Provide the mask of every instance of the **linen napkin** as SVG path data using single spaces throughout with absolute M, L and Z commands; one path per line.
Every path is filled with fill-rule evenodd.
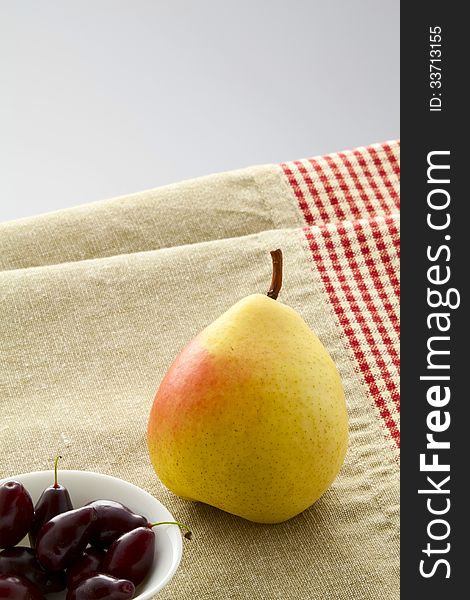
M 185 544 L 182 564 L 171 583 L 155 597 L 163 600 L 288 599 L 398 599 L 399 315 L 399 143 L 389 142 L 325 156 L 213 175 L 137 194 L 0 225 L 0 477 L 49 468 L 58 448 L 64 456 L 63 467 L 93 470 L 117 476 L 139 485 L 161 500 L 178 519 L 191 525 L 196 538 Z M 318 335 L 336 362 L 343 379 L 350 421 L 350 441 L 345 463 L 333 486 L 312 508 L 280 526 L 254 524 L 202 504 L 185 502 L 165 489 L 154 474 L 147 454 L 145 438 L 147 420 L 156 388 L 175 355 L 193 336 L 243 296 L 268 290 L 271 270 L 269 251 L 278 247 L 284 252 L 284 281 L 279 300 L 295 308 Z

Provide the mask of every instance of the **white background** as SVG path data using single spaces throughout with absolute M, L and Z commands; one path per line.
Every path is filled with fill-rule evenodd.
M 146 189 L 187 178 L 256 164 L 295 159 L 399 137 L 399 0 L 67 0 L 0 0 L 0 221 L 17 218 Z

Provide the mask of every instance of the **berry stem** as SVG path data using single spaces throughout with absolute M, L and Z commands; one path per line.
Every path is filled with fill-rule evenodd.
M 149 523 L 147 527 L 152 528 L 159 525 L 176 525 L 181 528 L 179 529 L 186 530 L 183 536 L 187 539 L 192 539 L 192 533 L 190 529 L 184 524 L 177 522 L 156 522 L 154 523 Z
M 58 481 L 58 461 L 63 457 L 59 455 L 57 457 L 56 455 L 54 466 L 54 484 L 53 486 L 56 490 L 59 486 Z
M 267 296 L 272 299 L 276 300 L 282 286 L 283 264 L 283 260 L 282 251 L 279 249 L 270 252 L 272 260 L 272 264 L 273 268 L 271 285 L 269 291 L 267 292 Z

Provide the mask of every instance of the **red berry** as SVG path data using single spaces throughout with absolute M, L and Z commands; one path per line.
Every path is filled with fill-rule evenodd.
M 32 522 L 34 512 L 33 503 L 30 495 L 21 483 L 14 481 L 10 481 L 0 484 L 0 548 L 5 548 L 14 546 L 21 541 L 28 532 Z
M 43 491 L 34 508 L 34 516 L 32 524 L 29 531 L 29 536 L 31 547 L 35 546 L 37 536 L 42 526 L 48 521 L 57 515 L 73 509 L 72 502 L 68 490 L 63 486 L 58 483 L 57 476 L 57 464 L 60 457 L 56 457 L 54 471 L 55 475 L 54 479 L 54 483 Z
M 0 574 L 5 575 L 20 575 L 26 578 L 38 588 L 43 594 L 58 592 L 64 590 L 66 586 L 66 577 L 64 571 L 54 572 L 47 572 L 39 563 L 32 548 L 18 546 L 17 547 L 5 549 L 0 554 Z
M 45 600 L 44 595 L 30 582 L 26 579 L 20 576 L 13 576 L 0 575 L 0 598 L 7 600 Z
M 128 600 L 134 597 L 135 588 L 132 582 L 100 574 L 80 582 L 76 588 L 70 589 L 65 600 Z
M 57 571 L 68 567 L 82 554 L 88 543 L 90 526 L 96 519 L 96 511 L 91 507 L 83 507 L 60 514 L 44 524 L 39 532 L 36 544 L 36 556 L 43 567 L 51 571 Z
M 101 567 L 101 571 L 118 578 L 127 579 L 133 582 L 135 586 L 139 585 L 148 574 L 153 564 L 155 549 L 155 535 L 152 529 L 148 527 L 139 527 L 123 535 L 114 542 L 109 549 Z
M 91 548 L 86 549 L 83 555 L 74 562 L 67 570 L 67 585 L 69 589 L 76 587 L 81 581 L 96 575 L 100 572 L 100 566 L 105 556 L 105 551 L 95 548 L 89 547 Z
M 138 527 L 144 527 L 148 525 L 148 521 L 145 517 L 135 514 L 122 504 L 111 500 L 96 500 L 86 505 L 94 507 L 97 513 L 97 519 L 91 528 L 90 537 L 90 544 L 97 547 L 103 548 L 107 548 L 120 536 Z

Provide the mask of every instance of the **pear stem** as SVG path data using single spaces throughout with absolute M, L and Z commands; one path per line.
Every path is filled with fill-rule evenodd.
M 181 523 L 177 522 L 158 522 L 154 523 L 150 523 L 148 524 L 148 528 L 152 528 L 159 525 L 176 525 L 182 529 L 187 531 L 183 534 L 185 538 L 190 540 L 192 537 L 192 533 L 190 529 L 185 525 Z
M 271 284 L 269 291 L 267 292 L 267 296 L 272 299 L 276 300 L 282 286 L 283 264 L 283 260 L 282 251 L 278 249 L 271 252 L 272 264 L 273 268 Z
M 63 457 L 59 455 L 57 457 L 56 455 L 54 466 L 54 483 L 53 487 L 56 489 L 59 487 L 58 482 L 58 461 Z

